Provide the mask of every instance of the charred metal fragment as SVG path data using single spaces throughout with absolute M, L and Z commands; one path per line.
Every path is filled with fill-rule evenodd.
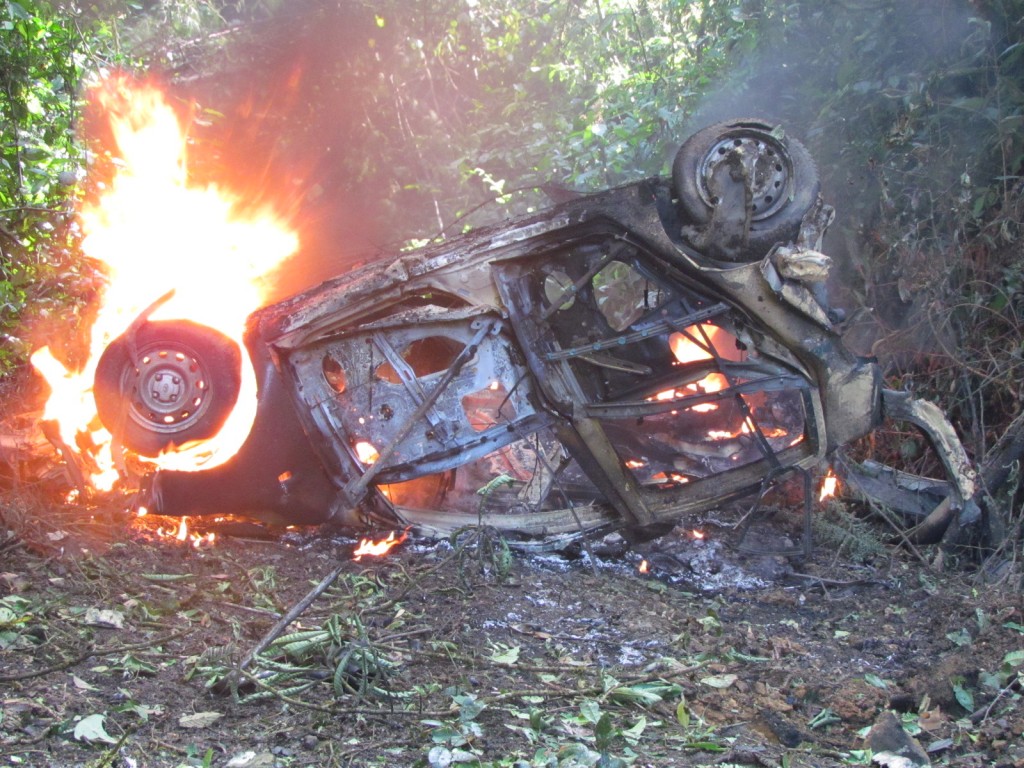
M 907 535 L 917 544 L 929 544 L 939 542 L 954 522 L 961 528 L 977 522 L 981 516 L 981 509 L 977 500 L 976 473 L 951 424 L 933 403 L 913 398 L 909 393 L 883 389 L 882 402 L 885 415 L 894 420 L 907 422 L 915 426 L 931 445 L 937 458 L 943 465 L 948 482 L 940 482 L 896 471 L 891 468 L 872 464 L 857 465 L 844 461 L 837 463 L 850 485 L 862 495 L 914 520 L 914 525 Z

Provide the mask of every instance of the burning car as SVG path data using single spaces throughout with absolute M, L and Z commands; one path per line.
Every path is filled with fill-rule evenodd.
M 815 166 L 804 145 L 763 120 L 741 119 L 710 126 L 687 139 L 676 154 L 671 178 L 652 178 L 566 202 L 540 213 L 370 263 L 249 315 L 243 349 L 221 333 L 193 322 L 139 318 L 105 350 L 94 375 L 97 414 L 122 449 L 151 457 L 214 437 L 237 404 L 247 365 L 256 373 L 256 414 L 247 438 L 228 462 L 202 471 L 159 470 L 145 477 L 139 500 L 149 511 L 172 516 L 235 513 L 290 524 L 334 523 L 361 528 L 410 526 L 439 533 L 478 523 L 527 538 L 556 543 L 606 528 L 651 529 L 734 498 L 758 494 L 785 477 L 811 478 L 841 447 L 873 430 L 885 416 L 912 422 L 927 434 L 948 476 L 937 492 L 945 509 L 973 515 L 974 474 L 955 434 L 936 407 L 882 388 L 879 366 L 844 348 L 823 288 L 830 261 L 818 249 L 833 212 L 821 199 Z

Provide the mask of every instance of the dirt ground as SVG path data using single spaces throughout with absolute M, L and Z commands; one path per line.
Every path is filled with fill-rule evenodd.
M 96 506 L 48 504 L 23 491 L 3 496 L 0 520 L 0 758 L 3 764 L 39 766 L 669 766 L 674 765 L 797 766 L 900 765 L 896 753 L 948 766 L 1024 766 L 1020 672 L 1024 667 L 1024 616 L 1017 572 L 1007 563 L 994 585 L 948 562 L 942 570 L 890 545 L 851 545 L 826 534 L 810 559 L 738 554 L 728 524 L 712 516 L 689 521 L 656 540 L 630 545 L 613 537 L 574 554 L 512 553 L 486 531 L 468 531 L 455 541 L 407 540 L 386 557 L 353 560 L 356 541 L 324 531 L 218 525 L 214 542 L 178 542 L 172 519 L 131 519 L 116 500 Z M 337 569 L 336 578 L 274 642 L 250 660 L 277 620 Z M 776 544 L 799 527 L 799 516 L 781 515 L 768 529 Z

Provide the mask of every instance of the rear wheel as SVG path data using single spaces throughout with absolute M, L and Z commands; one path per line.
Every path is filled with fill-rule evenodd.
M 718 166 L 726 161 L 732 150 L 741 150 L 749 177 L 752 196 L 749 237 L 741 255 L 746 259 L 759 259 L 776 243 L 795 239 L 804 216 L 817 199 L 820 187 L 817 169 L 807 149 L 796 139 L 778 134 L 769 123 L 758 119 L 737 119 L 715 124 L 699 131 L 684 142 L 678 151 L 673 164 L 673 183 L 683 215 L 690 221 L 702 226 L 710 221 L 718 201 L 708 184 Z
M 135 332 L 133 340 L 123 335 L 110 344 L 99 359 L 94 381 L 94 395 L 99 417 L 104 426 L 132 451 L 149 456 L 215 435 L 234 406 L 239 392 L 241 376 L 241 355 L 238 346 L 226 336 L 210 328 L 185 321 L 146 322 Z

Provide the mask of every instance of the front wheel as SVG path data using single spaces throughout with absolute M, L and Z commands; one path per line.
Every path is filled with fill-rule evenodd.
M 241 383 L 241 354 L 237 345 L 225 335 L 210 328 L 186 321 L 145 322 L 130 339 L 127 334 L 113 341 L 100 358 L 94 378 L 94 396 L 100 421 L 127 448 L 141 455 L 154 456 L 187 443 L 212 437 L 220 428 L 235 405 Z

